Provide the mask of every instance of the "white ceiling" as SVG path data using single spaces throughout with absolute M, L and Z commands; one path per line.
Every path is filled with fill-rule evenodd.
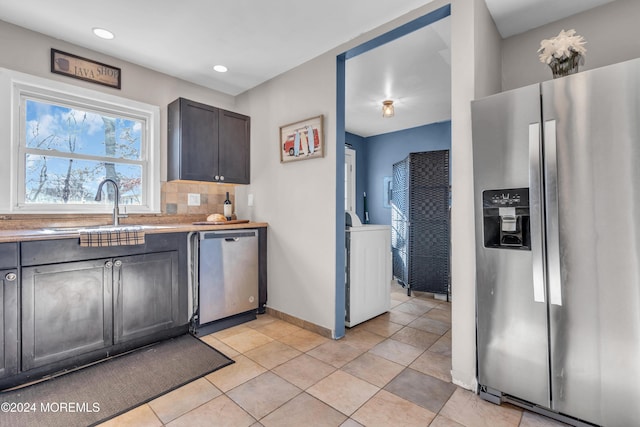
M 346 102 L 346 127 L 349 132 L 365 137 L 447 120 L 451 118 L 450 17 L 447 17 L 395 40 L 348 60 L 346 64 L 345 98 Z M 395 116 L 391 118 L 382 118 L 382 101 L 389 99 L 394 100 Z
M 487 6 L 502 37 L 505 38 L 518 34 L 567 17 L 613 1 L 615 0 L 485 0 Z
M 104 2 L 81 0 L 0 0 L 0 19 L 44 34 L 232 95 L 241 93 L 431 1 L 427 0 L 214 0 L 111 0 Z M 394 42 L 349 60 L 347 66 L 347 119 L 348 129 L 366 136 L 448 119 L 446 111 L 450 110 L 449 25 L 443 22 L 434 24 Z M 508 37 L 613 0 L 485 0 L 502 36 Z M 381 124 L 369 121 L 368 117 L 379 122 L 382 100 L 387 97 L 396 99 L 396 117 Z M 108 41 L 97 38 L 91 33 L 92 27 L 104 27 L 115 33 L 115 39 Z M 226 65 L 230 71 L 221 75 L 211 69 L 216 64 Z M 420 119 L 405 117 L 410 111 L 418 114 Z
M 236 95 L 303 63 L 339 45 L 425 4 L 432 0 L 320 0 L 110 0 L 106 1 L 68 0 L 0 0 L 0 19 L 29 29 L 165 73 L 221 92 Z M 108 41 L 99 39 L 92 34 L 92 27 L 106 28 L 115 34 L 115 39 Z M 229 71 L 223 74 L 215 73 L 212 68 L 218 63 L 228 67 Z

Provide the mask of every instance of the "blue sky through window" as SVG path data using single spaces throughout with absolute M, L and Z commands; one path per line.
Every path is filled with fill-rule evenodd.
M 121 190 L 121 203 L 126 204 L 141 204 L 142 165 L 127 163 L 142 160 L 141 145 L 143 122 L 129 118 L 117 117 L 29 99 L 25 103 L 25 140 L 26 150 L 25 203 L 71 203 L 75 204 L 98 203 L 93 200 L 99 183 L 103 178 L 113 178 L 119 183 Z

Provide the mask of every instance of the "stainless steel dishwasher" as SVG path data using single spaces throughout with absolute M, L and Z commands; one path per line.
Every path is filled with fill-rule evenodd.
M 197 301 L 199 326 L 221 319 L 247 312 L 253 312 L 254 317 L 259 304 L 258 253 L 258 231 L 254 229 L 202 232 L 198 233 L 197 265 L 198 277 L 198 294 Z

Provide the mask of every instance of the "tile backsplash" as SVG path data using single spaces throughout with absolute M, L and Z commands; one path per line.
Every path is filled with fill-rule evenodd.
M 223 213 L 223 204 L 226 196 L 226 192 L 229 192 L 230 199 L 234 206 L 234 214 L 235 212 L 235 203 L 234 186 L 225 184 L 210 183 L 187 181 L 172 181 L 170 182 L 163 182 L 161 188 L 161 206 L 162 214 L 169 215 L 202 214 Z M 188 205 L 188 198 L 190 193 L 199 195 L 200 199 L 200 206 L 192 206 Z

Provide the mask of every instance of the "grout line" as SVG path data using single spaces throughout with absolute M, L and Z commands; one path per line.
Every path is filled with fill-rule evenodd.
M 345 336 L 358 331 L 365 331 L 381 338 L 381 341 L 363 351 L 359 348 L 347 342 L 342 342 L 339 340 L 333 340 L 322 342 L 304 351 L 298 349 L 290 345 L 257 330 L 277 321 L 287 322 L 269 314 L 265 314 L 260 316 L 271 316 L 273 320 L 257 324 L 251 324 L 260 320 L 255 320 L 242 325 L 237 325 L 242 328 L 236 333 L 225 335 L 225 339 L 229 338 L 246 331 L 245 327 L 262 334 L 273 340 L 245 351 L 240 351 L 231 346 L 219 338 L 211 334 L 215 338 L 236 351 L 238 355 L 244 357 L 266 371 L 235 386 L 226 392 L 221 390 L 212 382 L 205 377 L 204 378 L 220 392 L 220 395 L 203 403 L 197 407 L 176 418 L 177 419 L 189 413 L 219 397 L 226 396 L 253 419 L 258 422 L 271 414 L 304 393 L 316 400 L 324 404 L 348 418 L 344 422 L 351 420 L 355 421 L 352 416 L 372 399 L 380 393 L 385 387 L 408 369 L 410 369 L 423 375 L 430 375 L 419 371 L 410 366 L 421 357 L 434 345 L 451 330 L 450 326 L 444 334 L 435 334 L 440 336 L 429 348 L 423 350 L 410 344 L 399 341 L 398 342 L 415 348 L 421 350 L 420 354 L 414 358 L 406 365 L 401 364 L 395 361 L 371 352 L 374 347 L 389 340 L 398 341 L 391 338 L 397 333 L 406 328 L 410 328 L 415 330 L 430 333 L 434 333 L 409 326 L 409 324 L 423 317 L 430 319 L 430 318 L 424 316 L 434 308 L 446 309 L 446 307 L 440 308 L 441 303 L 435 307 L 431 307 L 426 312 L 419 315 L 412 313 L 406 313 L 399 310 L 396 312 L 416 317 L 407 324 L 397 323 L 388 318 L 377 321 L 381 323 L 386 322 L 401 327 L 388 336 L 382 334 L 375 328 L 370 329 L 362 326 L 366 324 L 366 322 L 348 330 Z M 300 390 L 297 394 L 281 404 L 259 419 L 256 418 L 238 403 L 231 399 L 228 393 L 240 386 L 259 377 L 269 372 Z M 351 415 L 345 414 L 328 403 L 307 392 L 307 390 L 320 382 L 337 371 L 340 371 L 366 382 L 377 388 L 376 393 L 355 409 Z M 280 376 L 274 370 L 284 364 L 303 355 L 310 357 L 332 368 L 332 371 L 326 376 L 317 380 L 306 388 L 304 389 L 290 382 L 285 378 Z M 389 361 L 402 367 L 402 369 L 390 379 L 381 387 L 344 370 L 347 365 L 368 353 Z M 301 353 L 279 364 L 272 368 L 268 368 L 245 354 L 249 352 L 267 345 L 273 342 L 277 342 L 287 346 L 300 352 Z M 338 367 L 316 357 L 309 353 L 321 346 L 330 342 L 339 342 L 356 350 L 360 354 Z M 418 297 L 414 296 L 389 309 L 390 312 Z M 434 420 L 435 420 L 448 401 L 447 400 L 435 415 Z M 450 358 L 450 355 L 443 355 L 439 353 L 431 352 L 431 353 Z M 155 411 L 150 407 L 158 420 L 162 423 Z M 442 323 L 439 319 L 431 319 Z M 432 377 L 438 380 L 442 381 L 440 378 Z M 397 397 L 406 400 L 400 396 Z M 443 304 L 451 304 L 446 302 Z

